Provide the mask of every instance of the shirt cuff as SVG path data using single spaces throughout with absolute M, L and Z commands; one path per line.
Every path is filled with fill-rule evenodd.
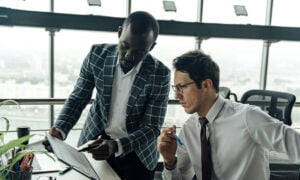
M 123 155 L 123 149 L 120 139 L 116 139 L 115 141 L 116 141 L 118 146 L 118 150 L 119 151 L 115 152 L 115 157 L 117 157 L 121 155 L 122 153 Z
M 173 165 L 170 166 L 164 163 L 164 166 L 166 170 L 171 171 L 175 169 L 177 164 L 177 158 L 175 158 L 175 163 L 174 161 Z
M 60 129 L 56 127 L 56 129 L 61 135 L 63 140 L 67 139 L 66 138 L 66 134 L 64 133 L 65 132 Z

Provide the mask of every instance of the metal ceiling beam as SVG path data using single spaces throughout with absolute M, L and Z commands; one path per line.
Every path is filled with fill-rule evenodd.
M 267 26 L 255 25 L 224 24 L 191 22 L 186 22 L 159 20 L 160 28 L 160 34 L 169 35 L 191 36 L 207 38 L 213 37 L 226 38 L 252 39 L 277 40 L 300 41 L 300 28 L 292 27 Z M 122 24 L 124 18 L 110 17 L 106 16 L 84 15 L 65 14 L 59 13 L 42 12 L 18 10 L 0 7 L 0 25 L 15 26 L 40 27 L 47 28 L 72 29 L 117 32 L 118 26 Z

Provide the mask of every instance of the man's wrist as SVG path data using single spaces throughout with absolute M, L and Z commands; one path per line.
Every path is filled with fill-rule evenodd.
M 114 152 L 118 152 L 118 145 L 116 140 L 113 140 L 112 143 Z
M 167 170 L 171 170 L 175 169 L 177 162 L 177 158 L 176 156 L 173 160 L 169 161 L 168 162 L 164 161 L 164 165 Z

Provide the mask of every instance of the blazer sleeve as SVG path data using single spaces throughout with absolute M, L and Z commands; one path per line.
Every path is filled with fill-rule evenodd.
M 95 86 L 94 81 L 94 79 L 90 65 L 90 60 L 94 50 L 93 46 L 91 50 L 85 59 L 81 67 L 80 73 L 74 88 L 72 92 L 66 101 L 55 123 L 55 127 L 56 127 L 62 130 L 67 135 L 68 133 L 77 122 L 82 112 L 91 99 L 92 93 Z

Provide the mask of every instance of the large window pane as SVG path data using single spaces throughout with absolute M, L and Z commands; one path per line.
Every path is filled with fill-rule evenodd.
M 227 1 L 221 0 L 204 0 L 203 17 L 203 22 L 214 23 L 237 24 L 247 24 L 264 25 L 265 21 L 266 8 L 266 4 L 267 4 L 266 0 L 225 0 Z M 241 5 L 246 7 L 246 10 L 248 15 L 246 16 L 237 16 L 235 13 L 234 5 Z
M 48 32 L 40 28 L 30 28 L 10 27 L 0 26 L 1 41 L 0 46 L 0 90 L 1 88 L 0 98 L 45 98 L 49 97 L 49 75 L 48 40 Z
M 274 90 L 278 90 L 291 93 L 295 95 L 298 102 L 300 98 L 300 87 L 299 80 L 300 74 L 299 70 L 300 64 L 298 57 L 300 57 L 300 51 L 299 53 L 300 43 L 298 42 L 290 42 L 284 41 L 282 42 L 274 43 L 270 46 L 269 63 L 267 82 L 267 89 Z M 293 108 L 293 117 L 300 117 L 300 108 Z M 292 118 L 293 124 L 298 123 L 298 127 L 300 124 L 300 118 Z
M 89 6 L 87 0 L 56 0 L 55 3 L 55 12 L 60 13 L 76 14 L 91 15 L 100 15 L 118 17 L 125 17 L 126 15 L 126 0 L 101 0 L 101 7 L 99 6 Z
M 273 14 L 272 25 L 283 26 L 287 26 L 298 27 L 300 26 L 300 22 L 298 18 L 300 15 L 299 6 L 300 8 L 300 1 L 298 0 L 275 0 L 273 6 Z
M 250 89 L 255 89 L 259 88 L 259 83 L 261 62 L 263 42 L 256 40 L 244 40 L 226 39 L 212 38 L 214 39 L 209 39 L 203 42 L 202 47 L 205 53 L 210 54 L 213 59 L 217 62 L 220 68 L 220 86 L 225 86 L 229 87 L 232 91 L 238 95 L 238 99 L 246 91 Z
M 178 0 L 174 1 L 176 6 L 177 11 L 175 12 L 169 12 L 171 11 L 166 12 L 163 7 L 163 0 L 151 0 L 153 1 L 145 0 L 132 0 L 132 12 L 137 11 L 146 11 L 150 13 L 157 19 L 173 20 L 184 21 L 190 21 L 195 22 L 197 19 L 197 15 L 198 1 L 196 0 L 187 0 L 189 1 L 183 0 Z
M 6 99 L 21 98 L 49 98 L 49 76 L 48 33 L 44 29 L 32 28 L 10 27 L 0 26 L 1 41 L 0 46 L 0 90 L 1 88 L 0 98 Z M 15 105 L 11 105 L 7 106 L 1 106 L 1 116 L 9 118 L 11 126 L 11 130 L 15 130 L 17 126 L 29 125 L 32 129 L 41 128 L 49 128 L 49 106 L 25 105 L 19 108 Z

